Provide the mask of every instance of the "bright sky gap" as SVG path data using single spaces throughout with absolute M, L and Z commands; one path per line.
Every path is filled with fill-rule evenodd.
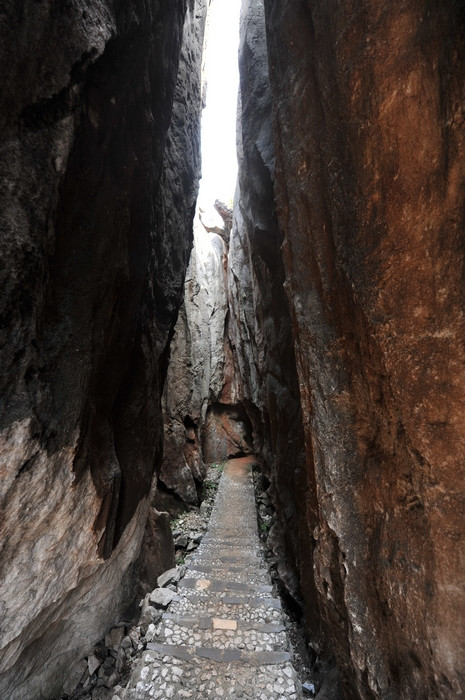
M 209 209 L 217 198 L 229 204 L 233 199 L 237 175 L 236 136 L 236 118 L 239 77 L 238 65 L 239 23 L 241 0 L 213 0 L 210 13 L 205 61 L 205 76 L 207 84 L 206 105 L 202 117 L 202 179 L 200 183 L 199 204 L 202 209 Z

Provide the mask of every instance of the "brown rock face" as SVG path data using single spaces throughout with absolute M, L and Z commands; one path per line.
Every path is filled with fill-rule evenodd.
M 279 573 L 289 592 L 300 602 L 299 584 L 308 591 L 307 600 L 315 599 L 310 540 L 304 507 L 301 502 L 302 493 L 309 490 L 308 475 L 305 466 L 303 431 L 289 307 L 283 286 L 284 272 L 280 248 L 284 236 L 277 220 L 273 189 L 275 157 L 273 143 L 268 63 L 263 2 L 242 2 L 240 60 L 240 104 L 238 124 L 238 151 L 239 173 L 228 262 L 228 286 L 230 310 L 229 331 L 237 369 L 238 396 L 245 406 L 252 424 L 256 451 L 262 455 L 262 469 L 270 482 L 269 494 L 277 511 L 278 522 L 273 529 L 274 550 L 279 554 Z
M 348 695 L 385 698 L 458 697 L 465 693 L 464 500 L 465 371 L 463 302 L 465 153 L 464 149 L 465 17 L 461 3 L 402 2 L 369 0 L 364 3 L 289 0 L 278 3 L 265 0 L 276 151 L 276 189 L 279 219 L 285 233 L 284 256 L 287 292 L 291 304 L 310 482 L 316 479 L 318 504 L 306 503 L 308 525 L 316 540 L 313 555 L 322 621 L 328 647 L 334 650 L 345 678 Z
M 203 429 L 203 452 L 206 463 L 220 463 L 230 458 L 245 456 L 253 452 L 252 437 L 252 425 L 243 406 L 236 406 L 213 403 L 208 409 Z
M 12 699 L 56 697 L 69 668 L 119 615 L 132 594 L 131 567 L 139 552 L 150 501 L 153 475 L 161 459 L 162 426 L 160 400 L 167 344 L 181 298 L 184 274 L 190 243 L 189 221 L 194 200 L 198 166 L 197 145 L 194 139 L 190 156 L 184 144 L 175 145 L 181 127 L 172 126 L 164 160 L 166 134 L 171 120 L 186 7 L 185 0 L 135 3 L 100 0 L 69 2 L 6 3 L 0 11 L 0 62 L 5 69 L 0 97 L 0 289 L 0 416 L 1 500 L 0 609 L 1 613 L 0 696 Z M 200 90 L 181 96 L 178 84 L 173 119 L 182 119 L 183 106 L 194 122 L 200 107 Z M 189 3 L 188 22 L 200 32 L 204 3 Z M 182 189 L 172 191 L 177 148 L 182 150 Z M 174 197 L 178 219 L 174 220 L 163 206 Z M 194 49 L 186 72 L 199 71 Z

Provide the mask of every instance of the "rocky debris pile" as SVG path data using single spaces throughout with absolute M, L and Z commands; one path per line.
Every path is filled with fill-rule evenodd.
M 131 668 L 134 662 L 159 633 L 159 625 L 163 615 L 176 595 L 178 584 L 185 574 L 184 560 L 197 549 L 207 528 L 222 471 L 224 465 L 210 464 L 207 469 L 207 473 L 200 496 L 201 504 L 199 508 L 193 507 L 171 523 L 175 545 L 177 566 L 168 570 L 157 578 L 157 588 L 147 594 L 140 603 L 140 617 L 136 624 L 121 622 L 111 629 L 103 639 L 96 644 L 92 653 L 80 661 L 71 672 L 63 690 L 62 700 L 117 700 L 128 681 Z
M 178 583 L 185 574 L 185 566 L 176 566 L 158 577 L 156 589 L 146 595 L 140 604 L 141 611 L 138 624 L 130 626 L 123 622 L 114 627 L 94 648 L 93 653 L 77 664 L 65 686 L 62 700 L 117 700 L 128 680 L 130 671 L 134 658 L 144 651 L 148 643 L 155 639 L 159 631 L 157 627 L 161 620 L 165 610 L 176 596 Z
M 92 653 L 77 664 L 72 671 L 65 685 L 62 700 L 110 700 L 117 692 L 120 683 L 128 676 L 132 658 L 138 651 L 143 649 L 140 632 L 137 627 L 130 627 L 122 623 L 112 629 L 94 648 Z
M 203 536 L 208 527 L 208 523 L 214 503 L 216 493 L 224 464 L 210 464 L 207 468 L 207 474 L 202 486 L 200 497 L 200 508 L 192 507 L 172 522 L 172 530 L 175 547 L 176 564 L 180 564 L 184 563 L 185 557 L 199 546 Z

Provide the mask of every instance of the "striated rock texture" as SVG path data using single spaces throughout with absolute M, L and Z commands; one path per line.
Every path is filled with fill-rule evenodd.
M 176 93 L 175 122 L 171 129 L 165 167 L 162 175 L 166 136 L 171 118 L 186 6 L 185 0 L 129 3 L 118 0 L 46 2 L 5 3 L 0 11 L 0 62 L 5 68 L 0 99 L 0 353 L 0 462 L 1 468 L 0 583 L 0 696 L 11 699 L 56 697 L 63 683 L 63 670 L 79 658 L 119 615 L 132 590 L 132 565 L 139 552 L 150 502 L 153 475 L 161 459 L 162 431 L 160 400 L 167 344 L 181 298 L 185 266 L 190 243 L 189 228 L 198 171 L 197 143 L 189 154 L 182 143 L 183 167 L 173 170 L 183 114 L 191 103 L 194 123 L 201 98 L 182 76 L 197 71 L 198 47 L 192 47 L 181 78 L 184 96 Z M 199 35 L 205 2 L 189 3 L 188 20 L 193 41 Z M 176 220 L 171 219 L 161 205 L 172 197 L 176 202 Z M 183 179 L 174 192 L 175 177 Z
M 184 301 L 179 314 L 172 343 L 170 361 L 163 399 L 165 426 L 165 451 L 160 480 L 169 493 L 183 504 L 198 505 L 198 489 L 205 475 L 205 467 L 202 449 L 202 431 L 210 401 L 217 399 L 223 386 L 225 325 L 227 314 L 227 301 L 224 270 L 226 246 L 221 236 L 216 232 L 222 230 L 222 220 L 217 221 L 214 231 L 197 216 L 194 228 L 194 244 L 186 277 Z M 165 506 L 171 509 L 176 505 L 168 500 Z M 162 490 L 158 497 L 164 499 Z
M 278 522 L 272 529 L 270 541 L 279 557 L 279 573 L 289 592 L 300 602 L 299 580 L 308 590 L 308 601 L 314 596 L 311 550 L 304 508 L 300 508 L 302 492 L 308 491 L 308 475 L 305 469 L 304 441 L 289 308 L 284 288 L 284 271 L 280 249 L 284 237 L 277 220 L 273 189 L 274 173 L 274 157 L 268 65 L 263 2 L 242 2 L 239 61 L 240 71 L 240 90 L 238 132 L 238 150 L 239 176 L 234 209 L 234 220 L 228 263 L 228 289 L 230 297 L 230 316 L 229 331 L 237 366 L 237 395 L 246 407 L 253 426 L 256 451 L 263 456 L 262 469 L 270 481 L 269 493 L 277 510 Z
M 464 502 L 465 366 L 463 309 L 465 153 L 464 142 L 465 14 L 461 3 L 410 2 L 369 0 L 363 3 L 320 0 L 265 0 L 276 153 L 276 190 L 279 219 L 285 233 L 284 256 L 287 290 L 291 306 L 305 432 L 308 478 L 316 481 L 317 507 L 308 496 L 302 505 L 315 540 L 313 559 L 326 647 L 334 651 L 345 679 L 347 696 L 370 698 L 460 697 L 465 693 Z
M 180 310 L 171 347 L 169 368 L 163 396 L 163 405 L 165 425 L 165 447 L 156 504 L 173 512 L 189 505 L 198 505 L 198 491 L 205 476 L 205 463 L 221 462 L 233 456 L 242 456 L 252 451 L 252 432 L 250 422 L 243 407 L 236 404 L 237 392 L 235 367 L 228 335 L 229 319 L 227 284 L 227 264 L 231 223 L 231 211 L 218 200 L 215 205 L 217 212 L 204 212 L 200 210 L 194 226 L 194 244 L 186 277 L 183 305 Z

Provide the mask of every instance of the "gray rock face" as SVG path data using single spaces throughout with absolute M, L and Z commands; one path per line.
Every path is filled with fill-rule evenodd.
M 164 486 L 184 503 L 198 505 L 197 487 L 206 475 L 202 447 L 202 432 L 209 404 L 220 396 L 223 388 L 225 365 L 225 332 L 227 317 L 227 301 L 225 271 L 227 248 L 225 241 L 216 231 L 209 232 L 198 217 L 194 229 L 194 245 L 186 277 L 184 302 L 180 310 L 171 347 L 171 356 L 163 399 L 165 422 L 165 447 L 160 479 Z M 222 219 L 218 216 L 215 220 L 216 230 L 223 231 Z
M 158 512 L 153 506 L 149 510 L 139 555 L 134 566 L 134 570 L 139 582 L 139 597 L 152 590 L 157 584 L 157 579 L 160 574 L 173 566 L 175 562 L 175 550 L 171 528 L 171 518 L 167 512 Z
M 71 0 L 65 3 L 6 3 L 0 14 L 0 64 L 6 66 L 0 98 L 0 367 L 1 544 L 0 569 L 0 697 L 56 697 L 63 683 L 62 671 L 104 632 L 132 595 L 131 567 L 138 554 L 151 498 L 152 477 L 160 461 L 162 438 L 160 399 L 167 345 L 179 302 L 190 240 L 189 229 L 198 172 L 196 121 L 200 106 L 200 90 L 185 77 L 198 74 L 204 3 L 189 3 L 185 36 L 194 43 L 183 54 L 178 88 L 175 92 L 186 7 L 184 0 L 130 4 L 120 1 L 93 0 L 85 4 Z M 182 188 L 175 189 L 173 181 L 180 151 Z M 184 109 L 189 115 L 187 132 L 180 127 Z M 160 203 L 177 202 L 168 212 Z M 168 135 L 172 112 L 175 99 L 174 120 Z
M 186 277 L 184 301 L 179 314 L 171 347 L 170 363 L 163 398 L 165 425 L 165 447 L 160 479 L 162 487 L 156 497 L 157 505 L 176 513 L 185 504 L 198 505 L 198 488 L 205 476 L 205 463 L 222 462 L 232 456 L 245 455 L 252 452 L 252 424 L 244 408 L 237 403 L 237 398 L 241 393 L 236 361 L 229 333 L 228 262 L 230 231 L 232 220 L 231 211 L 220 202 L 215 202 L 216 213 L 200 211 L 194 225 L 194 244 Z
M 244 407 L 240 405 L 212 403 L 208 409 L 203 429 L 203 451 L 206 462 L 211 463 L 220 463 L 230 458 L 244 456 L 253 453 L 253 431 L 251 422 Z

